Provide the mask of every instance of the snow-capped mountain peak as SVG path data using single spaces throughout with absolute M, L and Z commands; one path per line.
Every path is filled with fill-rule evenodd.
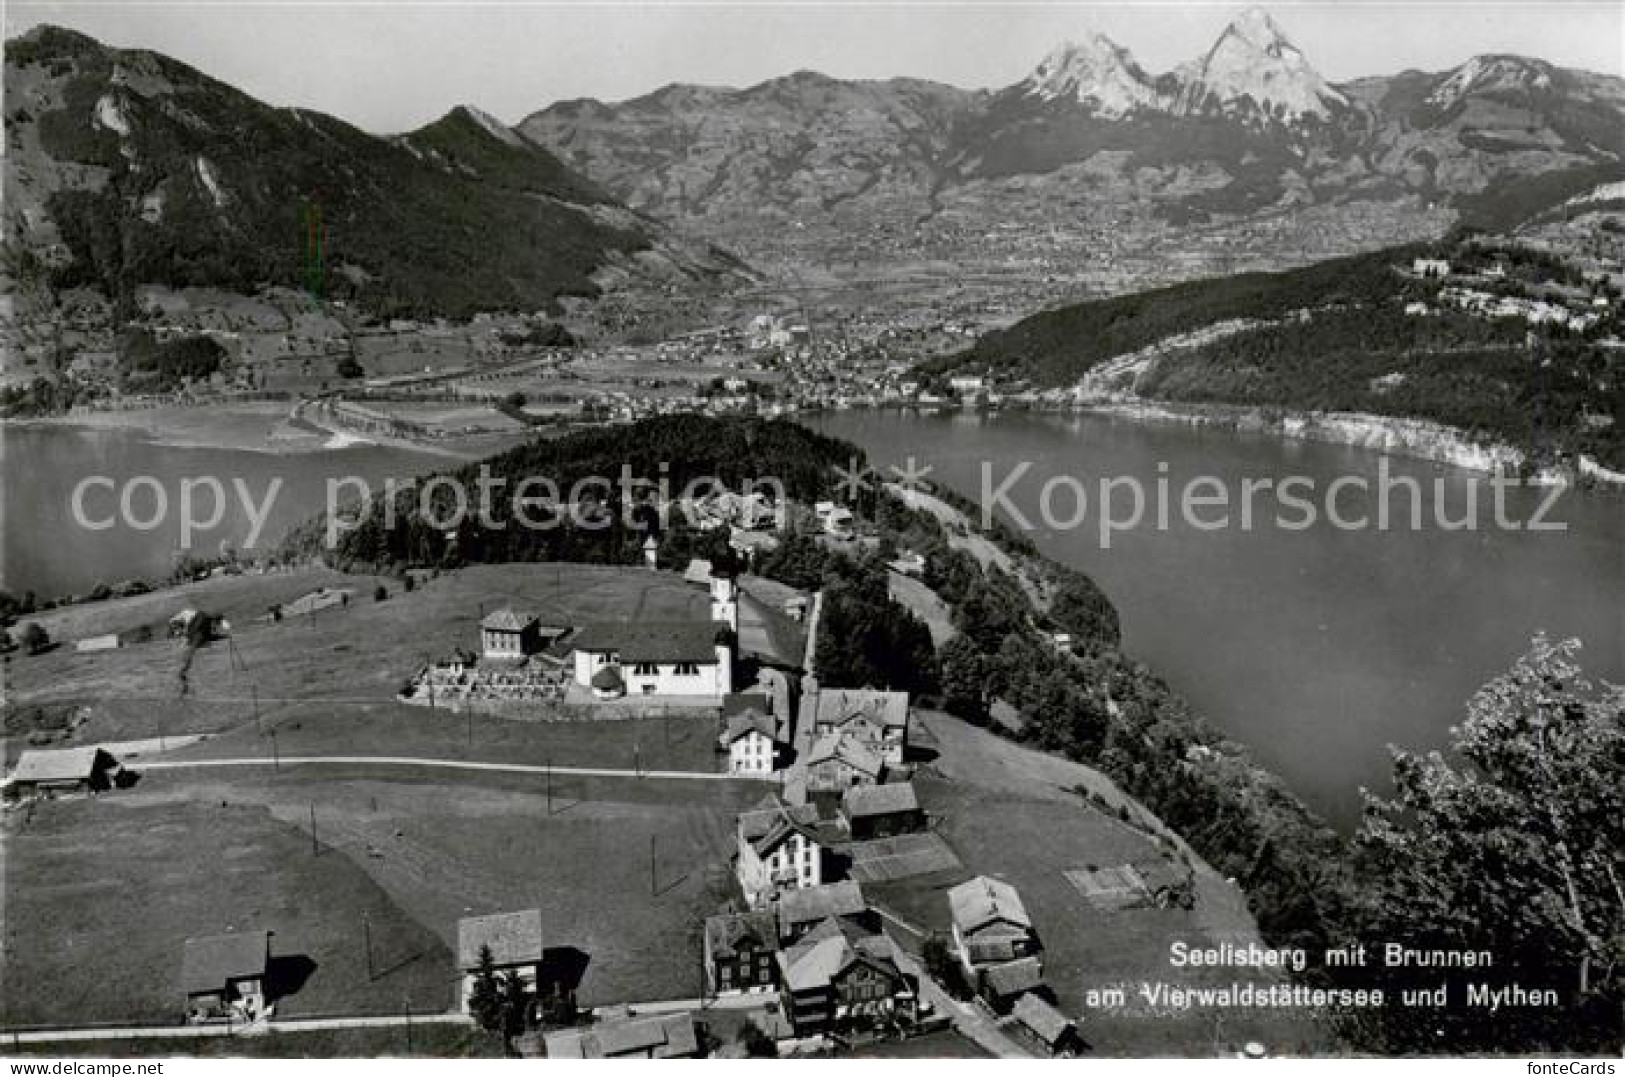
M 1024 94 L 1047 100 L 1070 100 L 1086 106 L 1093 114 L 1106 118 L 1120 118 L 1138 110 L 1160 108 L 1164 103 L 1149 78 L 1128 51 L 1097 31 L 1078 41 L 1066 42 L 1048 55 L 1022 84 Z
M 1269 15 L 1261 9 L 1252 6 L 1230 23 L 1204 58 L 1182 67 L 1176 74 L 1181 87 L 1176 110 L 1185 115 L 1213 112 L 1229 115 L 1259 114 L 1266 119 L 1295 124 L 1306 119 L 1322 120 L 1349 103 L 1343 94 L 1329 85 Z

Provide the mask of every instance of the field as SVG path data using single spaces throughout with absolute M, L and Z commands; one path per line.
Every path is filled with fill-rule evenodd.
M 409 1000 L 418 1012 L 447 1009 L 453 1000 L 452 956 L 444 940 L 404 914 L 352 859 L 325 847 L 313 855 L 308 833 L 226 790 L 193 800 L 148 778 L 133 792 L 91 800 L 43 802 L 32 811 L 10 811 L 5 826 L 5 984 L 0 1007 L 7 1025 L 70 1025 L 111 1022 L 179 1023 L 182 1012 L 181 953 L 186 937 L 249 930 L 273 930 L 274 977 L 295 990 L 277 1005 L 284 1015 L 396 1012 Z M 369 980 L 361 933 L 363 915 L 369 920 L 376 978 Z
M 38 710 L 74 709 L 83 717 L 72 744 L 233 730 L 252 737 L 256 695 L 262 725 L 321 747 L 363 747 L 384 741 L 467 750 L 467 720 L 394 704 L 400 686 L 426 659 L 449 656 L 456 648 L 477 649 L 481 612 L 510 604 L 567 624 L 622 618 L 708 617 L 707 595 L 676 575 L 629 568 L 578 565 L 514 564 L 470 567 L 424 582 L 408 594 L 397 580 L 382 581 L 391 594 L 383 603 L 370 597 L 380 580 L 319 570 L 224 577 L 151 594 L 49 611 L 35 619 L 62 645 L 43 655 L 16 658 L 10 665 L 13 710 L 7 715 L 8 757 L 14 757 Z M 521 751 L 527 760 L 584 763 L 629 767 L 632 740 L 653 741 L 652 727 L 608 732 L 600 739 L 546 725 L 476 717 L 474 741 L 502 757 Z M 188 605 L 228 618 L 233 635 L 197 651 L 188 664 L 184 642 L 164 637 L 164 621 Z M 271 622 L 266 610 L 323 586 L 355 588 L 353 601 L 309 616 Z M 107 652 L 77 654 L 68 640 L 155 624 L 154 640 Z M 679 740 L 661 722 L 660 751 Z M 585 749 L 603 743 L 603 759 Z M 700 751 L 695 739 L 683 751 Z
M 1160 836 L 1160 826 L 1135 807 L 1128 810 L 1133 824 L 1119 819 L 1116 806 L 1129 803 L 1104 777 L 1088 768 L 1030 751 L 944 715 L 927 712 L 924 720 L 942 752 L 917 782 L 922 802 L 942 835 L 963 860 L 965 869 L 864 887 L 870 898 L 920 929 L 945 932 L 949 925 L 945 889 L 978 873 L 1007 880 L 1019 890 L 1044 945 L 1045 979 L 1063 1011 L 1077 1020 L 1094 1053 L 1104 1056 L 1206 1055 L 1256 1039 L 1283 1053 L 1300 1053 L 1324 1042 L 1320 1031 L 1305 1014 L 1267 1011 L 1150 1011 L 1135 995 L 1140 983 L 1214 984 L 1248 980 L 1250 970 L 1183 970 L 1169 964 L 1169 944 L 1179 939 L 1196 948 L 1258 940 L 1240 892 L 1193 857 L 1196 899 L 1192 908 L 1096 909 L 1066 878 L 1063 871 L 1130 864 L 1182 876 L 1182 844 Z M 1123 985 L 1130 994 L 1122 1008 L 1089 1008 L 1088 989 Z M 1079 786 L 1097 791 L 1111 807 L 1103 811 L 1072 790 Z
M 582 1005 L 697 996 L 701 924 L 731 893 L 732 819 L 761 793 L 748 783 L 694 783 L 554 777 L 550 799 L 541 776 L 477 775 L 453 784 L 430 772 L 332 767 L 319 771 L 154 771 L 132 789 L 92 800 L 42 803 L 29 823 L 13 812 L 7 839 L 7 1023 L 44 1024 L 172 1020 L 178 1012 L 179 945 L 187 935 L 253 927 L 275 929 L 274 952 L 305 955 L 314 965 L 306 982 L 278 1008 L 283 1015 L 393 1012 L 447 1010 L 453 1002 L 452 954 L 459 917 L 530 907 L 543 909 L 547 946 L 584 960 L 578 995 Z M 361 920 L 369 920 L 377 979 L 368 981 Z M 312 854 L 309 822 L 314 811 L 319 852 Z M 63 953 L 95 954 L 94 961 L 63 961 Z

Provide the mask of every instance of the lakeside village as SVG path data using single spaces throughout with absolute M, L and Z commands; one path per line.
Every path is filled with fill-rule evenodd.
M 757 786 L 733 819 L 728 897 L 688 929 L 700 939 L 704 990 L 689 1003 L 640 1007 L 636 998 L 579 1005 L 582 966 L 610 958 L 595 954 L 581 922 L 541 906 L 462 916 L 456 924 L 456 1010 L 448 1015 L 502 1031 L 517 1054 L 578 1058 L 808 1053 L 954 1033 L 1009 1056 L 1071 1056 L 1084 1048 L 1077 1019 L 1064 1015 L 1045 983 L 1044 945 L 1017 887 L 994 876 L 968 875 L 912 781 L 922 755 L 915 713 L 907 692 L 821 687 L 813 667 L 823 598 L 747 574 L 751 558 L 776 544 L 777 514 L 733 505 L 730 560 L 693 560 L 680 576 L 697 612 L 685 618 L 632 617 L 572 624 L 518 603 L 481 610 L 476 635 L 451 655 L 425 662 L 403 685 L 397 699 L 420 713 L 503 715 L 535 729 L 602 728 L 655 713 L 702 721 L 712 730 L 720 778 Z M 278 940 L 302 935 L 298 922 L 177 939 L 169 957 L 178 970 L 172 1020 L 185 1028 L 247 1034 L 278 1029 L 278 1004 L 291 993 Z M 142 780 L 139 757 L 152 743 L 24 749 L 4 782 L 8 813 L 44 803 L 127 794 Z M 99 634 L 72 641 L 78 662 L 142 649 L 159 636 L 236 647 L 229 619 L 188 606 L 167 619 L 167 630 Z M 920 929 L 870 903 L 864 888 L 946 873 L 962 881 L 926 892 L 945 928 L 919 947 Z M 253 620 L 261 632 L 368 609 L 349 588 L 322 587 Z M 857 542 L 847 510 L 824 502 L 813 508 L 824 542 Z M 1104 871 L 1097 889 L 1114 897 L 1124 885 L 1143 892 L 1146 883 L 1127 865 Z M 923 559 L 906 551 L 888 566 L 895 577 L 918 580 Z M 618 571 L 665 580 L 651 536 L 642 567 Z M 735 1028 L 734 1043 L 719 1043 L 719 1027 Z
M 72 413 L 281 401 L 295 405 L 278 439 L 293 443 L 332 432 L 430 442 L 507 437 L 578 421 L 624 422 L 673 413 L 780 415 L 828 409 L 899 407 L 926 410 L 1086 407 L 1135 399 L 1123 377 L 1163 352 L 1191 347 L 1262 322 L 1224 323 L 1100 363 L 1074 385 L 1046 387 L 970 363 L 958 372 L 930 373 L 921 366 L 969 350 L 984 335 L 1008 326 L 1008 314 L 990 321 L 931 313 L 815 312 L 803 304 L 743 315 L 733 306 L 710 314 L 714 322 L 647 342 L 620 341 L 589 326 L 574 335 L 547 314 L 477 314 L 465 324 L 397 318 L 382 322 L 337 302 L 315 304 L 302 293 L 273 288 L 256 297 L 143 288 L 133 326 L 148 344 L 141 363 L 162 370 L 170 350 L 185 373 L 153 383 L 123 378 L 114 342 L 94 304 L 71 311 L 65 325 L 74 358 L 64 371 Z M 1450 244 L 1393 266 L 1396 303 L 1415 319 L 1450 310 L 1488 321 L 1521 320 L 1534 333 L 1582 336 L 1607 349 L 1621 349 L 1621 274 L 1608 262 L 1517 239 L 1482 238 Z M 40 357 L 25 353 L 11 381 L 24 386 Z

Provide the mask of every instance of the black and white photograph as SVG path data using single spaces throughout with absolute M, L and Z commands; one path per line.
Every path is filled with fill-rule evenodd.
M 12 0 L 5 4 L 0 219 L 0 1056 L 9 1074 L 203 1075 L 309 1058 L 331 1073 L 634 1059 L 1125 1066 L 1127 1061 L 1501 1059 L 1527 1074 L 1614 1075 L 1625 1053 L 1625 3 L 1233 0 Z

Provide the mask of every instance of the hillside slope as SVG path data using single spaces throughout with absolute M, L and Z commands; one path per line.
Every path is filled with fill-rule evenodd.
M 14 273 L 43 272 L 58 289 L 87 285 L 122 300 L 139 284 L 204 285 L 247 291 L 267 283 L 321 288 L 326 295 L 353 300 L 379 313 L 462 316 L 481 309 L 543 310 L 564 295 L 595 295 L 606 267 L 629 268 L 654 276 L 701 277 L 738 269 L 720 253 L 677 243 L 664 227 L 630 212 L 548 152 L 470 108 L 459 108 L 420 130 L 394 138 L 378 138 L 320 112 L 270 107 L 175 60 L 154 53 L 110 48 L 73 31 L 43 26 L 6 44 L 7 152 L 5 239 Z

